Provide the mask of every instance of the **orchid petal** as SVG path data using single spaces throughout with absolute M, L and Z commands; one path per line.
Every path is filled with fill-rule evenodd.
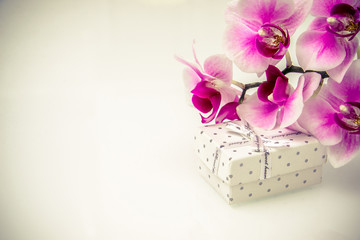
M 265 46 L 262 44 L 261 43 L 257 37 L 256 42 L 256 46 L 259 53 L 265 57 L 269 57 L 268 58 L 272 57 L 280 50 L 276 48 L 275 49 L 273 48 L 267 48 L 269 47 Z
M 322 78 L 320 74 L 313 72 L 308 72 L 299 77 L 304 79 L 303 98 L 303 102 L 306 102 L 313 94 L 317 89 L 318 88 Z
M 328 149 L 328 159 L 332 166 L 336 168 L 340 167 L 346 164 L 353 159 L 359 153 L 360 147 L 359 149 L 360 135 L 358 134 L 353 134 L 346 132 L 343 136 L 343 140 L 339 143 L 333 146 L 329 146 Z
M 175 59 L 180 62 L 186 65 L 192 69 L 201 79 L 205 79 L 207 76 L 202 73 L 200 69 L 201 69 L 201 66 L 200 66 L 196 64 L 191 63 L 177 56 L 175 56 Z
M 295 90 L 289 97 L 286 102 L 283 108 L 281 121 L 280 126 L 280 128 L 284 128 L 294 123 L 298 119 L 301 114 L 303 107 L 303 94 L 304 82 L 304 78 L 300 78 L 298 82 L 297 88 Z
M 283 79 L 284 81 L 288 81 L 288 79 L 279 69 L 272 65 L 269 65 L 269 66 L 266 71 L 266 75 L 267 81 L 261 84 L 258 89 L 257 92 L 258 96 L 261 101 L 267 102 L 269 101 L 268 96 L 273 93 L 274 88 L 277 80 L 279 77 Z
M 318 95 L 320 97 L 324 99 L 332 107 L 334 112 L 340 112 L 339 108 L 341 107 L 339 106 L 345 102 L 345 99 L 341 99 L 340 97 L 344 98 L 344 96 L 336 96 L 331 92 L 331 88 L 329 87 L 331 84 L 331 82 L 337 83 L 330 79 L 329 79 L 326 85 L 322 87 Z
M 215 117 L 219 109 L 221 100 L 221 95 L 219 94 L 215 94 L 217 95 L 214 95 L 209 98 L 212 106 L 213 106 L 213 110 L 211 114 L 207 117 L 205 117 L 200 114 L 200 115 L 202 119 L 202 123 L 208 123 L 212 121 Z
M 340 3 L 335 5 L 331 8 L 330 15 L 340 15 L 347 14 L 354 15 L 356 12 L 355 8 L 348 4 L 344 3 Z
M 264 129 L 272 129 L 275 127 L 277 118 L 278 111 L 278 107 L 276 104 L 269 102 L 263 102 L 259 100 L 256 94 L 253 94 L 247 98 L 244 102 L 237 107 L 237 112 L 241 119 L 243 119 L 248 122 L 250 125 Z
M 310 10 L 312 6 L 313 1 L 311 0 L 295 0 L 294 3 L 294 9 L 292 15 L 287 18 L 280 21 L 276 22 L 279 26 L 284 26 L 289 32 L 291 36 L 295 31 L 298 26 L 304 21 Z
M 287 129 L 290 129 L 294 131 L 298 131 L 306 134 L 310 134 L 307 130 L 301 127 L 298 123 L 299 122 L 296 122 L 287 127 Z
M 273 65 L 270 65 L 266 71 L 266 75 L 267 81 L 272 82 L 274 82 L 275 83 L 278 77 L 280 77 L 284 79 L 288 79 L 278 68 Z
M 219 54 L 220 55 L 215 55 L 211 56 L 205 60 L 204 67 L 205 72 L 211 76 L 221 80 L 226 83 L 231 84 L 231 82 L 233 78 L 233 74 L 232 63 L 225 55 Z
M 314 16 L 326 17 L 330 16 L 331 10 L 335 4 L 345 3 L 351 5 L 355 2 L 352 0 L 317 0 L 315 1 L 314 2 L 311 10 L 311 14 Z
M 239 23 L 228 26 L 228 27 L 225 33 L 224 40 L 224 47 L 228 57 L 233 60 L 236 65 L 244 72 L 264 72 L 272 61 L 271 62 L 271 58 L 267 58 L 260 54 L 257 49 L 256 44 L 256 40 L 258 33 L 253 31 L 243 24 Z
M 204 113 L 208 113 L 213 107 L 210 100 L 206 98 L 201 98 L 195 95 L 193 95 L 192 100 L 192 102 L 195 108 L 199 110 L 200 112 Z
M 193 41 L 192 50 L 194 59 L 197 65 L 198 65 L 201 72 L 204 72 L 198 59 L 196 54 L 195 47 L 195 40 Z
M 327 19 L 326 17 L 318 17 L 314 19 L 311 23 L 308 29 L 308 30 L 319 31 L 325 31 L 327 26 L 328 26 Z
M 315 97 L 317 98 L 312 98 L 305 103 L 302 113 L 298 120 L 299 125 L 308 131 L 318 139 L 321 144 L 326 145 L 332 145 L 336 144 L 340 142 L 342 138 L 342 130 L 336 123 L 334 119 L 334 111 L 330 104 L 325 101 L 319 97 Z
M 284 45 L 281 43 L 280 43 L 278 51 L 272 56 L 273 59 L 277 59 L 281 60 L 283 58 L 287 51 L 290 44 L 290 41 L 288 41 L 287 40 L 286 45 Z
M 194 89 L 197 84 L 201 81 L 200 77 L 191 69 L 189 68 L 185 68 L 183 72 L 183 76 L 185 87 L 187 92 L 189 92 L 193 89 Z
M 208 98 L 214 95 L 220 95 L 220 94 L 217 90 L 212 88 L 210 83 L 206 81 L 201 81 L 203 82 L 199 82 L 196 86 L 191 92 L 192 93 L 202 98 Z
M 290 87 L 289 89 L 288 79 L 286 78 L 278 77 L 275 84 L 273 91 L 273 102 L 279 105 L 281 105 L 288 99 L 289 95 Z
M 223 87 L 218 89 L 222 97 L 222 103 L 226 103 L 235 101 L 240 93 L 240 91 L 238 91 L 230 86 L 225 86 Z
M 360 70 L 359 72 L 360 66 L 360 59 L 358 60 L 353 61 L 349 68 L 345 74 L 341 84 L 338 83 L 329 78 L 328 85 L 328 86 L 333 95 L 334 95 L 342 99 L 346 102 L 360 102 Z
M 359 41 L 356 37 L 351 41 L 345 41 L 344 44 L 344 48 L 346 53 L 345 58 L 341 64 L 334 68 L 329 70 L 327 70 L 327 72 L 332 79 L 339 83 L 341 82 L 345 74 L 345 73 L 351 64 L 356 54 L 359 45 Z
M 267 102 L 269 101 L 268 96 L 272 94 L 275 84 L 275 82 L 274 82 L 266 81 L 268 82 L 263 82 L 258 88 L 257 93 L 259 100 L 264 101 L 262 102 Z
M 299 63 L 304 70 L 313 69 L 311 70 L 324 71 L 333 68 L 341 64 L 344 59 L 346 54 L 342 45 L 340 41 L 334 34 L 327 32 L 312 31 L 308 31 L 301 34 L 297 42 L 296 51 L 297 58 Z
M 238 0 L 235 0 L 228 3 L 225 13 L 225 19 L 228 24 L 231 24 L 241 22 L 252 30 L 256 32 L 261 28 L 262 24 L 262 23 L 257 20 L 259 19 L 254 19 L 250 20 L 244 19 L 243 16 L 240 15 L 238 9 Z
M 277 20 L 287 19 L 294 11 L 294 2 L 286 0 L 238 0 L 238 8 L 239 14 L 244 17 L 242 18 L 249 19 L 259 20 L 260 19 L 263 24 L 265 23 L 274 22 Z
M 221 108 L 215 120 L 215 123 L 219 123 L 224 121 L 225 119 L 232 120 L 240 120 L 240 118 L 237 113 L 236 109 L 239 104 L 238 102 L 229 102 Z

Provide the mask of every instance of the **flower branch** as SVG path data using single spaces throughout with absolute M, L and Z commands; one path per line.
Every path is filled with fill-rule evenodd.
M 241 104 L 244 100 L 246 93 L 247 90 L 253 88 L 258 87 L 264 82 L 255 82 L 253 83 L 245 84 L 241 95 L 239 99 L 239 104 Z
M 269 130 L 279 128 L 294 127 L 313 135 L 324 145 L 328 146 L 330 162 L 335 166 L 342 166 L 353 158 L 354 154 L 360 152 L 360 83 L 359 73 L 360 65 L 360 52 L 358 34 L 360 30 L 360 10 L 358 1 L 304 0 L 296 1 L 292 0 L 286 1 L 273 0 L 269 1 L 234 0 L 229 3 L 226 12 L 227 26 L 224 37 L 224 54 L 213 55 L 206 59 L 203 65 L 200 64 L 193 49 L 194 59 L 192 63 L 180 58 L 176 59 L 188 67 L 184 72 L 184 81 L 191 95 L 192 104 L 200 111 L 202 123 L 209 123 L 213 120 L 217 123 L 229 120 L 243 119 L 252 126 Z M 299 66 L 294 66 L 288 50 L 295 31 L 303 22 L 310 12 L 315 17 L 307 28 L 295 41 L 297 62 Z M 249 73 L 266 74 L 266 81 L 247 83 L 243 83 L 233 80 L 233 64 L 242 71 Z M 286 75 L 290 73 L 298 73 L 298 80 L 294 85 Z M 276 66 L 285 57 L 286 67 L 281 71 Z M 258 88 L 256 93 L 247 95 L 247 89 Z M 337 96 L 342 96 L 343 103 L 339 106 Z M 329 78 L 325 83 L 324 78 Z
M 298 66 L 291 65 L 290 67 L 287 67 L 281 72 L 285 75 L 292 72 L 296 73 L 300 73 L 313 72 L 317 73 L 321 75 L 322 79 L 327 78 L 329 77 L 328 73 L 326 71 L 322 71 L 308 70 L 304 71 L 303 68 L 302 68 Z

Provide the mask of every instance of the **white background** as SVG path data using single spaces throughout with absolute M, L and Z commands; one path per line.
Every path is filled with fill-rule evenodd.
M 213 54 L 222 52 L 221 42 L 225 25 L 223 12 L 227 1 L 145 0 L 139 1 L 105 0 L 19 1 L 1 0 L 0 5 L 0 240 L 93 240 L 132 239 L 328 239 L 360 239 L 360 201 L 360 158 L 338 170 L 326 164 L 322 184 L 299 191 L 234 206 L 230 206 L 198 175 L 194 161 L 196 157 L 193 147 L 193 132 L 200 123 L 198 113 L 187 105 L 182 79 L 182 65 L 174 60 L 173 54 L 178 54 L 192 61 L 191 49 L 193 38 L 197 41 L 196 46 L 200 61 Z M 257 80 L 254 74 L 237 74 L 237 80 L 246 81 Z

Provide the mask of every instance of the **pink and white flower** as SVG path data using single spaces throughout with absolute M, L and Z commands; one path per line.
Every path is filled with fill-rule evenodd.
M 360 149 L 360 83 L 360 59 L 352 62 L 340 84 L 331 78 L 328 81 L 327 85 L 323 87 L 318 96 L 310 100 L 305 104 L 303 112 L 298 121 L 301 126 L 307 130 L 319 140 L 321 144 L 328 146 L 328 161 L 335 167 L 340 167 L 346 164 L 354 158 Z
M 211 113 L 206 117 L 200 114 L 203 123 L 208 123 L 215 119 L 216 123 L 224 121 L 225 119 L 234 120 L 239 119 L 236 113 L 236 107 L 238 99 L 239 91 L 231 87 L 233 75 L 232 68 L 232 62 L 224 55 L 213 55 L 206 59 L 204 64 L 204 68 L 200 65 L 195 53 L 195 51 L 193 51 L 195 63 L 188 62 L 181 58 L 176 57 L 176 59 L 189 67 L 184 70 L 184 78 L 185 84 L 188 90 L 192 95 L 192 102 L 195 108 L 197 108 L 201 113 L 206 114 Z M 218 117 L 214 119 L 218 112 L 219 111 Z
M 359 11 L 360 1 L 356 0 L 318 0 L 314 2 L 311 12 L 315 17 L 308 30 L 303 33 L 298 39 L 296 52 L 298 61 L 302 68 L 320 71 L 326 71 L 333 80 L 340 82 L 349 66 L 353 60 L 359 44 L 358 38 L 356 36 L 360 29 L 360 24 Z
M 288 82 L 288 78 L 278 69 L 271 64 L 266 71 L 267 81 L 261 84 L 258 89 L 257 94 L 253 94 L 247 98 L 244 102 L 237 107 L 238 115 L 245 120 L 251 125 L 260 128 L 268 130 L 280 127 L 281 128 L 287 127 L 296 122 L 296 121 L 301 114 L 304 103 L 306 101 L 310 98 L 319 85 L 321 78 L 319 74 L 312 72 L 306 73 L 300 76 L 296 89 L 294 90 Z
M 312 0 L 297 0 L 293 1 L 289 0 L 238 0 L 230 3 L 226 13 L 226 18 L 228 25 L 224 39 L 224 45 L 227 55 L 242 71 L 247 72 L 262 73 L 267 69 L 269 65 L 274 65 L 282 59 L 286 52 L 290 44 L 290 37 L 303 21 L 311 8 Z

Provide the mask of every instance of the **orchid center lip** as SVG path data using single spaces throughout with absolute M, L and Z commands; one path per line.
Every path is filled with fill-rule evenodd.
M 339 107 L 340 113 L 334 115 L 334 119 L 337 124 L 342 128 L 350 132 L 356 132 L 356 133 L 360 132 L 360 103 L 354 102 L 346 102 L 348 103 L 341 104 Z
M 343 3 L 339 4 L 335 4 L 331 10 L 331 16 L 326 19 L 328 24 L 326 30 L 332 33 L 338 37 L 349 38 L 348 40 L 352 40 L 356 36 L 360 29 L 360 24 L 359 20 L 357 16 L 359 10 L 355 10 L 352 6 Z
M 258 31 L 258 35 L 256 39 L 256 46 L 259 53 L 266 57 L 270 57 L 276 59 L 280 59 L 284 56 L 286 51 L 290 44 L 290 40 L 288 32 L 285 28 L 285 30 L 277 25 L 268 23 L 261 26 L 261 27 Z
M 360 126 L 360 116 L 359 116 L 352 122 L 355 124 L 359 126 Z
M 265 24 L 258 30 L 258 34 L 260 38 L 260 40 L 266 47 L 273 48 L 278 48 L 280 44 L 280 43 L 284 45 L 286 42 L 287 35 L 283 29 L 275 25 L 271 24 Z

